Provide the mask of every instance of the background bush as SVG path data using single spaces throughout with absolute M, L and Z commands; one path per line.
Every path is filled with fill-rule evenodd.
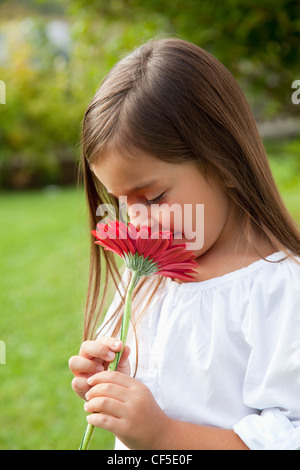
M 209 0 L 167 0 L 163 2 L 156 0 L 113 0 L 109 2 L 105 0 L 56 0 L 51 2 L 43 0 L 0 1 L 0 79 L 5 81 L 7 90 L 6 105 L 0 105 L 0 188 L 13 188 L 40 187 L 49 184 L 70 184 L 74 183 L 79 150 L 80 125 L 84 111 L 106 73 L 120 57 L 155 35 L 173 35 L 192 41 L 209 51 L 225 64 L 238 80 L 247 96 L 257 119 L 261 121 L 276 116 L 299 115 L 299 108 L 291 103 L 292 81 L 299 79 L 300 33 L 300 3 L 296 0 L 263 0 L 258 3 L 248 0 L 232 0 L 218 3 L 218 7 Z

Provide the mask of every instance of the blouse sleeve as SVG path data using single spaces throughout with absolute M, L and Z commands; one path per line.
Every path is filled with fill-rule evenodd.
M 233 429 L 251 450 L 293 450 L 300 449 L 300 266 L 291 260 L 283 260 L 274 270 L 261 270 L 252 289 L 248 310 L 243 323 L 243 332 L 250 351 L 244 383 L 243 394 L 245 405 L 258 411 L 245 417 L 234 425 Z

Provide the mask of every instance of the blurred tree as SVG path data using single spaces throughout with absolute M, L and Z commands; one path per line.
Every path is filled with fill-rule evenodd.
M 213 2 L 209 0 L 109 0 L 0 0 L 0 79 L 6 83 L 6 105 L 0 105 L 0 186 L 26 187 L 55 183 L 73 182 L 74 178 L 74 163 L 77 158 L 81 121 L 85 108 L 97 89 L 101 80 L 108 71 L 122 56 L 149 39 L 158 35 L 180 37 L 195 43 L 209 51 L 225 64 L 238 80 L 247 96 L 257 119 L 272 117 L 280 112 L 299 113 L 300 108 L 292 103 L 292 82 L 300 77 L 299 59 L 300 55 L 300 0 L 262 0 L 256 3 L 252 0 L 228 0 L 224 2 Z M 60 20 L 69 42 L 61 40 L 62 36 L 52 33 Z
M 300 0 L 262 0 L 258 2 L 251 0 L 228 0 L 224 2 L 213 2 L 209 0 L 164 0 L 110 0 L 73 0 L 70 6 L 71 13 L 77 18 L 83 14 L 88 24 L 96 24 L 99 18 L 105 17 L 116 23 L 127 23 L 131 25 L 160 17 L 166 19 L 163 32 L 173 34 L 195 43 L 210 52 L 226 65 L 250 95 L 255 92 L 260 104 L 255 108 L 258 115 L 270 116 L 280 111 L 299 112 L 291 102 L 291 84 L 296 78 L 300 78 L 299 60 L 300 56 Z
M 5 45 L 7 49 L 6 59 L 0 64 L 0 76 L 6 82 L 7 97 L 6 104 L 0 108 L 0 186 L 18 188 L 40 186 L 51 183 L 74 182 L 74 156 L 80 130 L 80 122 L 87 97 L 81 98 L 70 68 L 70 61 L 50 41 L 47 32 L 47 24 L 40 19 L 27 17 L 20 20 L 10 20 L 1 25 L 0 31 L 5 38 Z M 65 172 L 68 161 L 72 173 L 69 177 Z
M 61 184 L 74 183 L 76 179 L 76 162 L 79 152 L 80 125 L 85 108 L 97 89 L 102 78 L 123 53 L 136 46 L 138 36 L 144 41 L 162 31 L 161 20 L 144 21 L 140 24 L 131 25 L 112 21 L 108 18 L 99 18 L 93 24 L 83 10 L 78 17 L 71 18 L 65 17 L 59 19 L 40 16 L 30 9 L 25 16 L 23 8 L 19 17 L 14 9 L 13 18 L 0 21 L 0 38 L 3 52 L 0 56 L 0 78 L 6 83 L 7 93 L 6 104 L 0 106 L 0 187 L 21 189 L 29 187 L 37 187 L 49 184 Z M 59 21 L 66 26 L 70 41 L 62 45 L 60 33 L 53 36 L 53 29 Z M 31 4 L 36 3 L 48 3 L 41 0 L 31 0 Z M 12 17 L 7 9 L 8 18 Z

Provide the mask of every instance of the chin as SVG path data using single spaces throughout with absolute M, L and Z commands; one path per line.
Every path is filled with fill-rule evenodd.
M 186 244 L 187 246 L 192 243 L 193 245 L 195 241 L 193 239 L 191 243 L 191 240 L 184 237 L 182 233 L 180 233 L 180 238 L 173 238 L 172 244 L 173 245 L 179 245 Z M 193 251 L 194 255 L 197 256 L 198 256 L 203 253 L 203 247 L 200 248 L 195 250 L 192 247 L 190 251 Z M 177 235 L 178 237 L 179 232 L 177 232 Z M 173 237 L 176 235 L 176 233 L 172 235 L 174 236 Z

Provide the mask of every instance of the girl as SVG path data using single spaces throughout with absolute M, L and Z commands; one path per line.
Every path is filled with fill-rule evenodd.
M 139 281 L 134 293 L 132 334 L 116 372 L 107 371 L 108 364 L 123 345 L 116 338 L 119 331 L 126 285 L 130 272 L 126 270 L 122 279 L 112 253 L 99 249 L 92 236 L 90 272 L 86 311 L 85 338 L 78 356 L 70 358 L 70 367 L 75 377 L 72 383 L 74 391 L 84 399 L 89 423 L 111 431 L 117 436 L 116 448 L 143 449 L 297 449 L 300 445 L 300 364 L 298 350 L 300 342 L 300 239 L 299 230 L 284 205 L 274 182 L 263 145 L 247 101 L 233 77 L 221 63 L 201 48 L 182 40 L 168 38 L 150 41 L 116 64 L 104 80 L 88 108 L 83 121 L 82 144 L 82 168 L 92 231 L 99 221 L 96 216 L 97 205 L 107 202 L 115 204 L 127 197 L 129 219 L 136 226 L 150 223 L 150 209 L 159 204 L 163 207 L 204 204 L 204 244 L 194 252 L 199 266 L 195 282 L 184 282 L 156 275 Z M 110 277 L 118 289 L 101 332 L 95 339 L 96 326 L 104 308 Z M 131 209 L 137 202 L 148 208 L 148 220 L 138 220 Z M 103 261 L 106 275 L 100 307 L 98 301 L 102 285 Z M 156 220 L 162 231 L 162 209 Z M 177 233 L 178 228 L 173 220 L 171 230 Z M 183 232 L 181 243 L 190 241 Z

